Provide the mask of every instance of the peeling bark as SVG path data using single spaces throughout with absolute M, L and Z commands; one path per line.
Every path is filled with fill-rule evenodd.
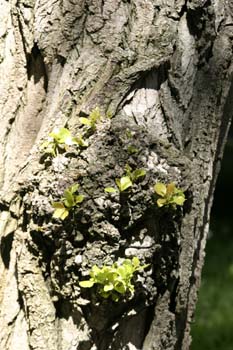
M 83 0 L 62 2 L 20 0 L 0 2 L 0 103 L 1 115 L 0 144 L 0 236 L 1 240 L 0 259 L 0 348 L 6 350 L 160 350 L 188 350 L 190 345 L 190 327 L 197 297 L 213 194 L 232 113 L 233 90 L 232 85 L 233 1 L 189 0 L 166 1 L 140 0 Z M 93 264 L 108 264 L 124 257 L 138 256 L 142 262 L 149 263 L 150 268 L 139 274 L 134 297 L 115 303 L 109 300 L 100 300 L 93 290 L 81 290 L 78 282 L 85 277 Z M 97 105 L 103 115 L 110 111 L 113 119 L 104 118 L 97 126 L 97 131 L 88 137 L 89 146 L 85 149 L 73 149 L 49 161 L 44 161 L 39 146 L 54 127 L 68 127 L 74 135 L 82 132 L 83 128 L 79 121 L 79 116 L 87 116 Z M 175 182 L 184 189 L 187 199 L 182 210 L 157 209 L 153 196 L 153 185 L 156 181 Z M 65 188 L 75 182 L 80 183 L 80 190 L 85 196 L 84 204 L 63 222 L 52 218 L 53 209 L 51 203 L 61 197 Z M 147 170 L 147 176 L 127 193 L 107 195 L 103 188 L 113 185 L 116 177 L 123 176 L 125 164 Z M 132 155 L 128 150 L 132 145 L 139 151 Z M 127 129 L 133 136 L 128 138 Z

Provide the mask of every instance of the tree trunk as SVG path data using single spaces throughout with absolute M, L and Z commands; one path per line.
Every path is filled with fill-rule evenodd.
M 0 97 L 1 115 L 0 144 L 1 212 L 0 227 L 1 247 L 0 276 L 0 348 L 6 350 L 140 350 L 188 350 L 190 345 L 190 325 L 196 302 L 213 193 L 233 107 L 232 67 L 233 1 L 189 0 L 166 1 L 142 0 L 65 0 L 58 2 L 39 0 L 34 2 L 29 0 L 7 1 L 3 0 L 0 5 Z M 138 275 L 133 299 L 122 298 L 119 302 L 103 300 L 91 289 L 79 288 L 79 281 L 83 280 L 93 265 L 113 264 L 118 258 L 137 256 L 150 266 Z M 89 147 L 82 149 L 72 149 L 48 162 L 40 151 L 41 143 L 55 127 L 66 127 L 75 135 L 83 131 L 79 118 L 87 115 L 98 106 L 103 115 L 110 111 L 112 119 L 103 118 L 92 135 L 87 136 Z M 182 209 L 158 208 L 153 197 L 153 185 L 158 181 L 175 183 L 184 190 L 187 199 Z M 64 221 L 52 218 L 53 213 L 52 202 L 59 200 L 65 188 L 78 181 L 81 191 L 86 197 L 77 210 Z M 105 193 L 104 188 L 114 185 L 115 178 L 123 176 L 125 165 L 147 170 L 145 178 L 133 186 L 131 191 L 112 194 Z

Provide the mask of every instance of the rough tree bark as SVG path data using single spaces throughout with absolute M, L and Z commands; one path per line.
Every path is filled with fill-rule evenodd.
M 1 0 L 0 5 L 0 100 L 1 112 L 0 145 L 1 201 L 0 235 L 1 239 L 0 286 L 0 348 L 6 350 L 78 350 L 134 349 L 153 350 L 166 349 L 187 350 L 190 345 L 190 327 L 198 290 L 211 205 L 215 183 L 231 116 L 233 98 L 232 79 L 233 0 L 65 0 L 61 1 L 27 0 Z M 140 275 L 134 298 L 116 303 L 98 300 L 94 292 L 80 289 L 78 283 L 93 264 L 111 263 L 119 257 L 135 256 L 152 265 Z M 89 139 L 89 147 L 81 151 L 70 152 L 49 163 L 41 160 L 40 143 L 55 126 L 67 126 L 75 135 L 82 130 L 78 117 L 87 115 L 97 105 L 103 113 L 110 111 L 113 116 L 111 120 L 103 120 Z M 78 181 L 85 196 L 85 200 L 75 216 L 61 222 L 52 218 L 51 202 L 59 198 L 66 186 Z M 183 210 L 157 209 L 152 194 L 153 184 L 159 180 L 165 182 L 174 181 L 185 190 L 187 198 Z M 123 175 L 125 163 L 148 170 L 145 179 L 132 189 L 130 194 L 118 196 L 104 193 L 104 188 L 113 185 L 115 177 Z M 132 144 L 139 150 L 136 154 L 129 154 L 127 147 Z M 126 129 L 131 131 L 133 138 L 127 138 Z

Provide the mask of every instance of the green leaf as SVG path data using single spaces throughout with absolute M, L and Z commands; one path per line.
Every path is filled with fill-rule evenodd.
M 120 298 L 119 295 L 118 295 L 115 293 L 113 293 L 111 297 L 113 298 L 111 299 L 115 302 L 118 302 Z
M 130 283 L 128 290 L 129 288 L 129 291 L 131 295 L 130 299 L 131 298 L 132 298 L 134 294 L 134 290 L 135 290 L 133 285 L 131 284 Z
M 69 214 L 69 210 L 67 209 L 66 208 L 60 216 L 61 220 L 64 220 Z
M 132 133 L 128 128 L 126 131 L 126 136 L 129 140 L 130 139 L 133 137 Z
M 68 146 L 71 146 L 78 143 L 75 142 L 75 140 L 72 136 L 71 133 L 70 136 L 64 138 L 64 139 L 63 143 Z
M 119 191 L 115 188 L 111 187 L 107 187 L 103 190 L 105 190 L 105 192 L 110 193 L 115 193 Z
M 125 284 L 121 282 L 117 282 L 114 286 L 114 288 L 117 292 L 121 294 L 125 294 L 127 289 L 128 288 L 124 285 Z
M 79 187 L 79 184 L 73 184 L 73 185 L 64 190 L 63 199 L 62 197 L 62 202 L 56 202 L 54 207 L 56 206 L 57 209 L 62 209 L 64 208 L 68 210 L 68 213 L 70 209 L 74 207 L 78 204 L 83 202 L 84 198 L 85 197 L 81 194 L 75 195 Z M 67 213 L 65 211 L 64 216 L 66 215 L 67 217 Z M 59 215 L 58 211 L 55 215 Z
M 109 297 L 110 293 L 109 292 L 105 292 L 102 290 L 99 291 L 99 292 L 102 298 L 103 297 L 105 299 L 107 299 Z
M 63 152 L 68 150 L 70 146 L 79 144 L 77 138 L 73 137 L 70 131 L 66 128 L 55 128 L 49 135 L 47 139 L 40 147 L 41 150 L 46 153 L 50 154 L 55 157 L 58 153 Z
M 79 188 L 79 184 L 74 184 L 67 189 L 73 194 L 76 192 L 77 192 L 78 188 Z
M 88 142 L 84 140 L 82 136 L 80 135 L 73 138 L 73 139 L 75 142 L 77 144 L 81 147 L 85 148 L 88 147 Z
M 97 121 L 98 121 L 102 118 L 101 117 L 100 111 L 98 107 L 94 108 L 96 109 L 93 109 L 89 116 L 90 121 L 91 119 L 92 125 L 94 124 L 95 125 Z
M 177 195 L 179 196 L 174 196 L 173 201 L 173 203 L 178 204 L 176 205 L 182 206 L 184 204 L 185 200 L 185 199 L 184 195 Z
M 134 291 L 134 285 L 130 282 L 136 272 L 146 267 L 148 265 L 140 266 L 140 261 L 136 256 L 131 259 L 120 259 L 116 262 L 115 262 L 110 266 L 104 265 L 101 269 L 96 265 L 92 266 L 90 273 L 91 278 L 88 280 L 79 282 L 79 286 L 86 288 L 91 288 L 95 284 L 97 284 L 97 291 L 101 297 L 106 299 L 110 297 L 115 301 L 119 301 L 120 296 L 128 295 L 130 292 L 130 296 L 133 297 Z
M 176 210 L 176 205 L 178 205 L 182 206 L 185 200 L 185 196 L 182 190 L 178 189 L 173 182 L 167 185 L 160 183 L 155 184 L 154 188 L 155 192 L 164 198 L 159 198 L 157 201 L 158 206 L 160 207 L 171 204 Z
M 116 178 L 115 181 L 120 191 L 121 191 L 121 183 L 119 178 Z
M 129 176 L 123 176 L 122 178 L 118 179 L 115 180 L 117 185 L 121 192 L 122 192 L 129 188 L 130 186 L 131 188 L 133 184 Z
M 90 275 L 93 276 L 94 276 L 98 275 L 101 271 L 101 270 L 97 265 L 93 265 L 92 268 Z
M 66 143 L 66 140 L 71 139 L 71 135 L 70 131 L 66 128 L 59 128 L 61 129 L 56 129 L 48 135 L 54 138 L 58 143 Z
M 138 268 L 136 267 L 140 266 L 140 262 L 138 258 L 139 257 L 133 257 L 132 259 L 132 263 L 135 268 Z
M 154 191 L 159 195 L 163 197 L 166 195 L 167 191 L 166 185 L 162 183 L 159 182 L 155 184 L 154 187 Z
M 58 209 L 65 209 L 64 204 L 61 202 L 53 202 L 52 204 L 53 208 Z
M 90 280 L 85 280 L 87 281 L 81 281 L 80 280 L 79 285 L 84 288 L 89 288 L 93 287 L 94 283 L 95 285 L 94 281 Z
M 78 137 L 72 137 L 71 139 L 72 145 L 75 144 L 76 145 L 80 145 Z
M 139 152 L 139 151 L 135 146 L 131 145 L 129 147 L 128 145 L 127 152 L 130 154 L 135 154 Z
M 89 127 L 93 126 L 92 125 L 91 121 L 87 118 L 83 117 L 80 117 L 79 120 L 81 123 L 81 124 L 85 125 Z
M 126 278 L 128 274 L 128 272 L 126 268 L 124 268 L 126 267 L 122 265 L 118 267 L 117 271 L 119 275 L 120 275 L 122 280 L 126 279 Z
M 59 219 L 64 220 L 69 214 L 69 210 L 62 204 L 64 203 L 59 202 L 55 202 L 52 204 L 55 209 L 54 213 L 53 214 L 53 218 L 61 218 Z
M 56 150 L 55 144 L 53 142 L 49 141 L 47 141 L 43 142 L 40 146 L 40 151 L 41 151 L 47 154 L 50 154 L 55 157 L 56 155 L 55 148 Z
M 146 171 L 143 169 L 137 169 L 135 170 L 134 170 L 132 175 L 135 182 L 138 178 L 143 177 L 146 175 Z
M 64 203 L 66 207 L 70 208 L 74 206 L 75 205 L 74 200 L 74 198 L 72 192 L 68 191 L 70 190 L 65 190 L 64 193 Z
M 128 164 L 126 164 L 125 167 L 126 175 L 130 177 L 132 172 L 132 167 Z
M 163 198 L 159 198 L 157 201 L 158 208 L 159 207 L 161 207 L 167 204 L 167 200 Z
M 103 289 L 105 293 L 106 292 L 113 290 L 114 288 L 113 284 L 108 284 L 106 285 L 105 285 Z
M 83 196 L 85 195 L 80 195 L 82 194 L 75 196 L 75 204 L 77 204 L 82 203 L 85 197 Z
M 72 136 L 71 135 L 70 131 L 66 128 L 61 128 L 58 133 L 58 138 L 60 143 L 65 143 L 69 140 L 70 140 Z

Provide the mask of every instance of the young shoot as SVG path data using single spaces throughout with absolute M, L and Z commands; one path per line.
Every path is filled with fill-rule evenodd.
M 116 178 L 115 181 L 118 188 L 110 187 L 105 188 L 105 192 L 110 193 L 114 193 L 118 191 L 122 192 L 128 189 L 133 186 L 134 183 L 139 179 L 145 176 L 146 175 L 146 171 L 143 169 L 138 169 L 132 170 L 132 168 L 127 164 L 125 167 L 125 174 L 124 176 L 120 178 Z
M 127 163 L 125 167 L 126 175 L 129 177 L 132 182 L 133 183 L 134 183 L 139 179 L 145 176 L 146 175 L 146 171 L 143 169 L 137 169 L 133 170 L 132 167 L 130 167 Z
M 49 135 L 46 141 L 45 141 L 41 144 L 40 149 L 43 153 L 48 154 L 54 157 L 55 157 L 59 154 L 69 150 L 70 147 L 73 146 L 87 147 L 88 146 L 87 142 L 83 140 L 82 136 L 80 135 L 76 137 L 73 137 L 70 131 L 66 128 L 55 128 Z
M 77 193 L 79 186 L 78 184 L 74 184 L 66 189 L 64 192 L 63 196 L 59 202 L 53 202 L 52 205 L 54 209 L 53 217 L 56 218 L 63 220 L 67 217 L 72 209 L 76 207 L 81 203 L 82 203 L 84 199 L 84 195 L 78 194 Z
M 102 118 L 100 111 L 98 107 L 96 107 L 90 114 L 88 117 L 80 117 L 79 120 L 81 123 L 82 124 L 88 128 L 86 129 L 89 129 L 94 132 L 96 129 L 96 125 Z
M 137 154 L 139 151 L 140 150 L 133 145 L 129 145 L 127 149 L 127 151 L 130 155 Z
M 156 200 L 158 207 L 159 207 L 167 206 L 172 205 L 175 209 L 177 205 L 179 206 L 183 206 L 185 199 L 186 201 L 185 196 L 182 190 L 177 188 L 174 183 L 170 183 L 166 185 L 160 182 L 159 182 L 154 185 L 154 189 L 155 193 L 160 197 Z
M 133 279 L 136 273 L 144 269 L 150 265 L 140 265 L 140 261 L 136 256 L 131 259 L 120 259 L 116 262 L 110 266 L 105 265 L 101 268 L 96 265 L 92 266 L 90 273 L 90 279 L 83 281 L 79 282 L 79 285 L 84 288 L 92 288 L 95 284 L 97 288 L 97 293 L 104 299 L 110 298 L 117 303 L 122 296 L 132 298 L 134 294 L 135 289 L 134 288 Z

